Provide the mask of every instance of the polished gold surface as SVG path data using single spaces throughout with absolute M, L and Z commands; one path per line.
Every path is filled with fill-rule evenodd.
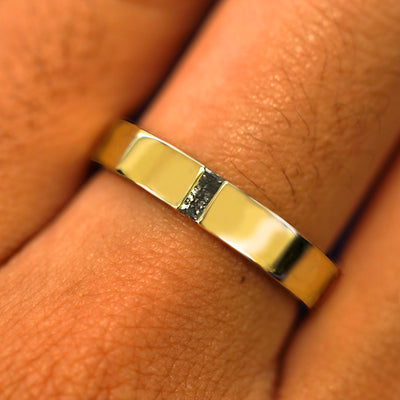
M 311 245 L 294 230 L 290 225 L 236 187 L 227 182 L 220 188 L 199 223 L 207 230 L 260 266 L 305 303 L 310 306 L 314 304 L 336 273 L 336 267 L 321 251 Z M 289 262 L 285 263 L 285 256 L 289 258 Z
M 236 187 L 208 170 L 201 164 L 177 149 L 128 122 L 123 121 L 113 129 L 97 150 L 94 160 L 133 181 L 198 223 L 205 229 L 263 268 L 266 272 L 308 306 L 313 306 L 337 273 L 337 269 L 325 254 L 306 240 L 289 224 Z
M 215 196 L 212 203 L 206 211 L 200 223 L 204 228 L 258 264 L 264 269 L 269 272 L 273 272 L 274 264 L 276 260 L 287 247 L 290 242 L 294 239 L 296 235 L 292 230 L 288 229 L 272 214 L 267 209 L 250 197 L 236 187 L 226 182 Z
M 138 133 L 141 132 L 140 128 L 126 121 L 122 121 L 115 125 L 97 148 L 93 160 L 110 169 L 115 169 L 118 163 Z
M 285 278 L 280 282 L 283 286 L 293 293 L 307 305 L 310 307 L 315 304 L 318 299 L 336 276 L 338 271 L 336 267 L 323 252 L 310 244 L 304 253 L 296 261 L 287 273 Z
M 146 132 L 125 121 L 114 129 L 101 147 L 95 159 L 108 168 L 113 169 L 133 181 L 173 207 L 177 208 L 185 198 L 187 193 L 203 169 L 202 165 L 183 153 Z M 125 142 L 133 132 L 134 134 L 128 143 Z M 122 147 L 118 139 L 121 134 Z

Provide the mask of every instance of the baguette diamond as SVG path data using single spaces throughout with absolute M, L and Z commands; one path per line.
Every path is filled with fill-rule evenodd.
M 208 169 L 205 169 L 200 177 L 178 209 L 180 212 L 195 221 L 199 220 L 207 206 L 223 183 L 224 179 Z

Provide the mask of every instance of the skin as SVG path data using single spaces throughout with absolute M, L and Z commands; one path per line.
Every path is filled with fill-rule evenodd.
M 139 188 L 109 172 L 102 172 L 84 182 L 91 151 L 105 130 L 116 118 L 139 110 L 167 70 L 209 5 L 206 1 L 151 0 L 147 1 L 97 0 L 92 2 L 5 0 L 0 5 L 0 82 L 2 89 L 0 96 L 0 256 L 3 265 L 0 271 L 0 386 L 3 399 L 297 399 L 394 399 L 400 395 L 397 373 L 400 357 L 399 287 L 400 161 L 396 153 L 400 127 L 400 5 L 398 1 L 228 0 L 215 5 L 180 61 L 142 115 L 140 125 L 192 155 L 289 221 L 315 244 L 328 251 L 382 169 L 387 165 L 338 262 L 343 274 L 307 319 L 297 324 L 298 302 L 248 261 Z

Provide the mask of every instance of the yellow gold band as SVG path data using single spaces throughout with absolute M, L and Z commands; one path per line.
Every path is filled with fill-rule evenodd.
M 219 176 L 209 170 L 203 165 L 172 146 L 126 121 L 121 122 L 115 126 L 96 151 L 94 160 L 107 168 L 124 176 L 187 216 L 217 237 L 257 264 L 283 286 L 309 307 L 313 306 L 337 273 L 337 268 L 321 250 L 311 244 L 291 226 L 271 211 Z

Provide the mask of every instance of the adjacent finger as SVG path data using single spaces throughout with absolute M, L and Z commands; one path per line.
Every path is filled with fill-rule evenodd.
M 0 261 L 4 260 L 55 213 L 81 182 L 92 147 L 104 127 L 128 110 L 137 107 L 154 88 L 189 33 L 194 27 L 210 0 L 185 1 L 153 0 L 145 1 L 101 0 L 91 1 L 5 0 L 0 7 L 0 84 L 1 88 L 0 103 Z
M 400 156 L 366 211 L 341 260 L 343 274 L 321 310 L 310 318 L 295 338 L 294 342 L 287 353 L 281 391 L 281 398 L 286 400 L 297 399 L 329 400 L 339 398 L 372 400 L 376 399 L 387 400 L 400 398 L 399 366 L 400 362 L 400 258 L 398 250 L 400 242 Z
M 277 359 L 296 312 L 296 303 L 284 290 L 269 280 L 254 266 L 132 184 L 104 172 L 85 190 L 65 215 L 0 273 L 3 309 L 17 313 L 3 322 L 3 329 L 21 341 L 6 340 L 7 349 L 14 349 L 13 365 L 8 365 L 2 381 L 20 396 L 34 381 L 41 390 L 46 381 L 53 383 L 45 388 L 49 395 L 69 382 L 71 389 L 84 394 L 107 390 L 117 397 L 176 396 L 198 398 L 266 398 L 275 384 Z M 393 21 L 400 12 L 396 2 L 392 3 L 389 17 L 373 0 L 363 3 L 365 19 L 352 18 L 360 3 L 329 2 L 322 11 L 317 3 L 286 0 L 276 4 L 255 0 L 243 2 L 231 0 L 223 5 L 156 105 L 143 121 L 145 126 L 189 153 L 291 221 L 320 246 L 327 247 L 354 208 L 394 142 L 399 124 L 398 117 L 391 111 L 399 104 L 398 79 L 393 61 L 399 56 L 397 47 L 398 27 Z M 28 339 L 24 332 L 29 332 L 35 344 L 30 352 L 17 351 Z M 42 337 L 51 333 L 54 339 L 45 353 L 39 344 Z M 27 306 L 30 310 L 30 321 L 22 319 L 21 312 Z M 86 367 L 83 372 L 76 361 L 83 359 Z M 377 82 L 374 90 L 370 89 L 370 81 Z M 15 292 L 21 285 L 26 291 Z

